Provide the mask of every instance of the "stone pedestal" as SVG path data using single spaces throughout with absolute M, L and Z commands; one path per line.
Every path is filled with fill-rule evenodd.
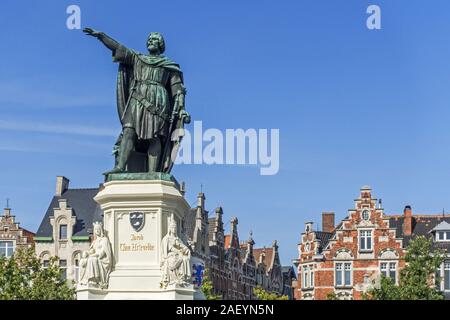
M 194 290 L 192 285 L 180 286 L 171 285 L 164 289 L 161 285 L 161 241 L 168 231 L 169 220 L 172 216 L 177 225 L 178 235 L 181 239 L 182 219 L 190 207 L 180 192 L 177 184 L 171 175 L 158 174 L 158 179 L 149 180 L 149 174 L 119 174 L 109 176 L 106 182 L 94 199 L 99 203 L 103 213 L 103 225 L 111 244 L 114 260 L 113 268 L 109 278 L 109 284 L 107 289 L 85 288 L 78 287 L 77 294 L 77 299 L 181 299 L 192 300 L 194 296 Z

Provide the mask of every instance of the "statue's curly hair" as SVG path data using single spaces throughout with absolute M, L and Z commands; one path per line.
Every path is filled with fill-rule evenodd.
M 159 46 L 161 54 L 162 53 L 164 53 L 165 49 L 165 42 L 164 38 L 161 33 L 157 32 L 151 32 L 148 37 L 147 40 L 147 44 L 148 46 L 148 41 L 152 35 L 156 35 L 158 38 Z

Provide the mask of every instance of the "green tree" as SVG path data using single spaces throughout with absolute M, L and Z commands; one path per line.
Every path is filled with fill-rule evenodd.
M 397 300 L 401 299 L 400 287 L 396 285 L 392 279 L 388 277 L 382 276 L 379 282 L 379 285 L 376 285 L 366 293 L 362 295 L 364 300 Z
M 255 295 L 256 296 L 258 300 L 287 300 L 289 299 L 287 295 L 280 295 L 276 293 L 272 292 L 268 292 L 266 291 L 262 288 L 258 286 L 253 289 L 254 296 Z
M 34 252 L 34 248 L 29 248 L 25 249 L 17 249 L 13 256 L 8 258 L 4 257 L 0 257 L 0 300 L 70 300 L 75 299 L 75 289 L 69 286 L 66 280 L 62 279 L 62 271 L 58 265 L 58 260 L 55 256 L 50 259 L 48 267 L 44 268 L 41 262 L 36 256 Z
M 212 281 L 210 280 L 209 271 L 208 269 L 205 269 L 203 278 L 202 283 L 200 288 L 206 300 L 220 300 L 222 296 L 218 295 L 214 295 L 214 289 Z
M 330 292 L 329 292 L 326 297 L 326 300 L 340 300 L 339 298 L 334 291 Z
M 380 284 L 368 291 L 364 298 L 376 300 L 440 300 L 444 298 L 443 294 L 439 291 L 435 283 L 441 280 L 435 278 L 436 272 L 441 265 L 445 258 L 444 252 L 440 250 L 432 250 L 432 246 L 433 242 L 432 238 L 427 238 L 423 236 L 418 236 L 409 242 L 405 258 L 406 265 L 400 272 L 399 286 L 396 286 L 391 279 L 382 277 Z

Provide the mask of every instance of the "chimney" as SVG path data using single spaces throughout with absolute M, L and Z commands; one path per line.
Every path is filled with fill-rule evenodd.
M 326 232 L 331 233 L 334 231 L 335 227 L 335 216 L 334 212 L 323 212 L 322 215 L 322 231 Z
M 403 228 L 403 232 L 405 236 L 410 236 L 412 233 L 412 211 L 411 206 L 407 205 L 404 209 L 404 215 Z
M 56 185 L 56 191 L 55 195 L 58 196 L 60 196 L 68 189 L 69 185 L 69 179 L 63 176 L 57 176 Z

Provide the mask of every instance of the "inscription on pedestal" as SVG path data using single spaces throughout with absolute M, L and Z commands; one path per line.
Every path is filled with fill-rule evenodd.
M 152 251 L 156 248 L 155 247 L 154 245 L 148 242 L 146 243 L 142 234 L 131 234 L 131 235 L 130 239 L 131 243 L 120 243 L 119 250 L 122 251 Z
M 157 224 L 154 212 L 133 211 L 120 214 L 117 221 L 118 231 L 116 246 L 118 252 L 117 261 L 119 264 L 130 265 L 144 265 L 157 264 L 157 241 L 156 237 L 157 233 Z

